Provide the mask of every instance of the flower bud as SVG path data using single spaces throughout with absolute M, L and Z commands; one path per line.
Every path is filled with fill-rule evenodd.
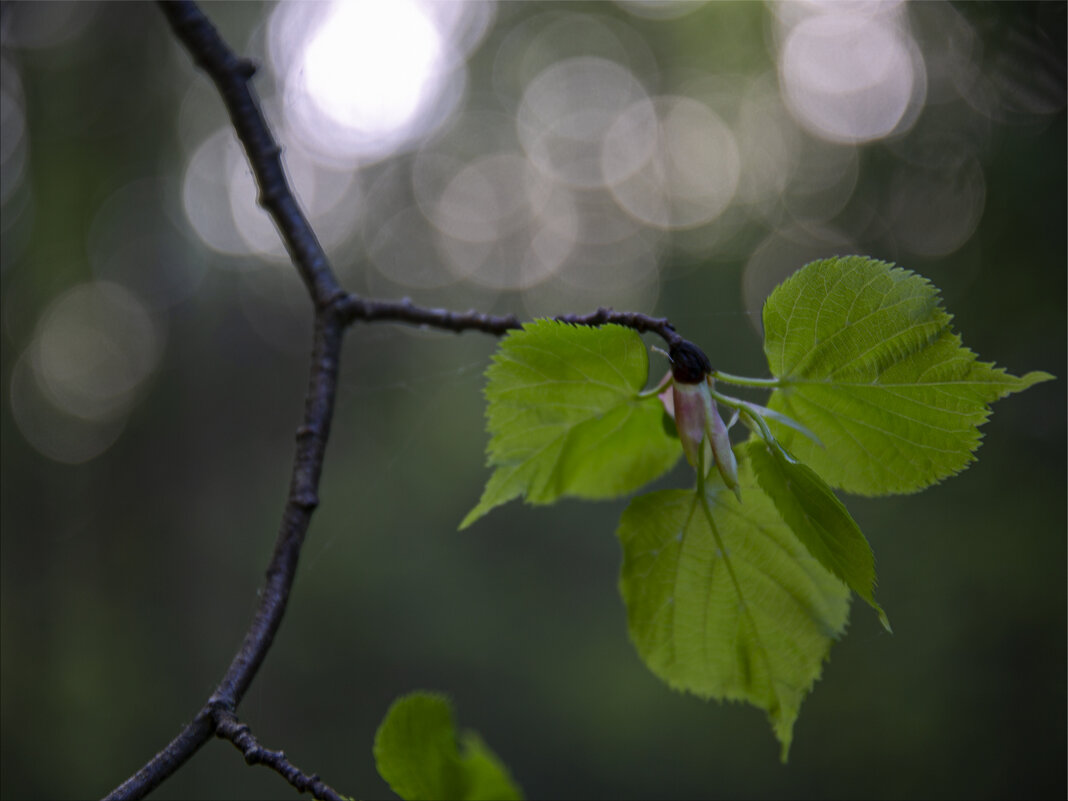
M 672 396 L 674 416 L 679 437 L 685 455 L 691 466 L 697 468 L 701 462 L 700 455 L 705 435 L 707 409 L 704 397 L 708 395 L 707 387 L 703 382 L 699 384 L 686 384 L 675 381 L 672 387 Z M 707 459 L 705 465 L 710 466 Z M 710 395 L 707 399 L 711 401 Z
M 674 418 L 681 445 L 688 462 L 696 469 L 703 469 L 706 477 L 714 463 L 725 484 L 738 494 L 738 470 L 736 458 L 731 447 L 728 430 L 711 395 L 713 380 L 709 374 L 711 370 L 707 357 L 691 343 L 683 341 L 671 349 L 673 385 L 659 396 L 665 408 Z

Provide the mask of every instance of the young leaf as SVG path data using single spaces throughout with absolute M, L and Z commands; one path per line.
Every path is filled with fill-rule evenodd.
M 375 735 L 374 752 L 378 773 L 402 799 L 465 799 L 471 801 L 495 799 L 521 799 L 522 795 L 504 766 L 474 732 L 465 732 L 461 738 L 462 748 L 458 748 L 450 704 L 443 696 L 418 691 L 403 697 L 393 703 Z
M 884 627 L 890 631 L 888 619 L 873 595 L 876 580 L 873 555 L 869 544 L 853 518 L 827 485 L 813 470 L 799 463 L 777 445 L 754 438 L 745 448 L 759 484 L 771 499 L 784 520 L 808 551 L 825 568 L 843 581 L 860 596 L 877 612 Z
M 809 465 L 832 486 L 862 495 L 915 492 L 967 467 L 981 438 L 978 427 L 988 419 L 992 401 L 1054 377 L 1045 372 L 1032 372 L 1019 378 L 978 359 L 950 328 L 951 316 L 941 308 L 937 289 L 917 274 L 865 257 L 851 256 L 812 262 L 774 290 L 764 305 L 765 350 L 771 372 L 780 380 L 767 405 L 815 432 L 823 447 L 772 421 L 777 438 L 802 462 Z
M 593 499 L 614 497 L 636 489 L 670 469 L 681 453 L 679 442 L 664 430 L 662 407 L 655 397 L 638 397 L 648 379 L 648 353 L 638 333 L 614 324 L 593 328 L 540 319 L 505 337 L 487 372 L 487 427 L 491 436 L 487 451 L 489 465 L 496 468 L 478 504 L 459 526 L 466 527 L 493 508 L 523 494 L 530 504 L 548 504 L 565 495 Z
M 785 762 L 800 704 L 819 675 L 833 639 L 845 629 L 850 591 L 805 550 L 756 481 L 748 459 L 743 459 L 738 473 L 743 503 L 714 474 L 706 483 L 703 498 L 697 491 L 665 490 L 636 497 L 625 510 L 617 533 L 624 549 L 620 588 L 627 610 L 629 633 L 647 667 L 673 687 L 716 699 L 743 700 L 767 711 Z

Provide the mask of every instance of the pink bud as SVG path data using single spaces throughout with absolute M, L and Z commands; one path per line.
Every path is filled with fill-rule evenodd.
M 672 384 L 658 396 L 667 412 L 674 418 L 682 447 L 688 462 L 699 470 L 703 464 L 706 476 L 714 463 L 725 484 L 737 494 L 739 490 L 737 461 L 731 447 L 728 430 L 711 395 L 714 385 L 707 357 L 691 343 L 683 341 L 673 346 L 670 356 L 672 363 Z
M 672 397 L 675 421 L 681 443 L 688 462 L 696 468 L 700 463 L 700 452 L 705 435 L 707 406 L 705 400 L 711 401 L 707 387 L 704 383 L 696 384 L 685 384 L 675 381 L 672 386 Z

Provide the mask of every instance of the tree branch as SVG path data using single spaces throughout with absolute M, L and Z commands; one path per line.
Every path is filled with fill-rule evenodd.
M 279 150 L 248 84 L 254 70 L 250 62 L 237 58 L 194 2 L 160 3 L 176 35 L 218 87 L 251 164 L 260 192 L 259 200 L 275 222 L 310 293 L 316 310 L 311 372 L 303 419 L 298 434 L 289 494 L 258 607 L 238 653 L 211 698 L 184 730 L 149 762 L 107 797 L 117 799 L 143 798 L 189 759 L 215 732 L 217 710 L 233 711 L 243 697 L 268 651 L 284 615 L 303 541 L 318 501 L 318 487 L 333 410 L 344 324 L 334 302 L 345 298 L 311 227 L 301 211 L 282 170 Z
M 497 336 L 521 327 L 521 323 L 515 315 L 494 316 L 471 310 L 460 312 L 416 306 L 408 297 L 398 301 L 366 299 L 355 295 L 346 295 L 338 303 L 339 312 L 346 323 L 362 322 L 391 321 L 455 331 L 477 330 Z M 592 313 L 584 315 L 571 314 L 557 315 L 553 319 L 575 325 L 596 326 L 612 323 L 633 329 L 641 333 L 656 333 L 672 348 L 684 341 L 666 318 L 654 318 L 638 312 L 620 312 L 603 307 Z
M 357 321 L 391 321 L 455 331 L 477 330 L 498 336 L 521 325 L 515 315 L 493 316 L 474 311 L 459 312 L 415 306 L 409 299 L 390 301 L 365 299 L 343 291 L 308 220 L 301 211 L 283 171 L 278 144 L 274 140 L 249 83 L 256 69 L 252 62 L 237 57 L 193 1 L 181 0 L 159 3 L 176 36 L 217 86 L 251 165 L 259 191 L 259 202 L 275 222 L 315 307 L 315 324 L 309 382 L 302 423 L 299 427 L 289 493 L 260 600 L 242 644 L 216 690 L 183 731 L 141 769 L 109 794 L 107 799 L 136 799 L 144 797 L 185 763 L 214 733 L 231 740 L 246 754 L 246 759 L 270 766 L 300 790 L 311 790 L 317 798 L 341 798 L 330 787 L 294 768 L 281 753 L 263 749 L 233 714 L 269 650 L 283 617 L 296 572 L 299 555 L 318 500 L 318 487 L 333 413 L 342 340 L 347 326 Z M 561 315 L 555 319 L 578 325 L 614 323 L 661 336 L 671 347 L 683 341 L 666 319 L 602 308 L 588 315 Z

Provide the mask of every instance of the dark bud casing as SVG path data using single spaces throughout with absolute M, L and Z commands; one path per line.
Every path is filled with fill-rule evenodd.
M 689 341 L 683 340 L 670 348 L 669 357 L 671 362 L 672 376 L 675 381 L 684 384 L 697 384 L 705 380 L 706 376 L 712 371 L 711 363 L 703 351 Z

